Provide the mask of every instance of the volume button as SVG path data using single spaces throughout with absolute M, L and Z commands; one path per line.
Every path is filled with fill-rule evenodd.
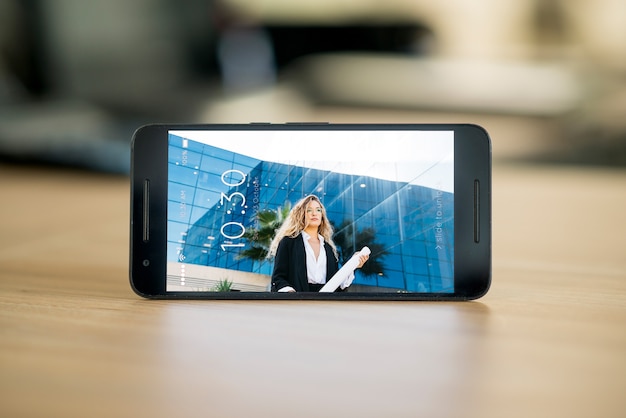
M 143 234 L 143 242 L 149 242 L 150 238 L 150 218 L 149 214 L 150 196 L 150 183 L 149 179 L 145 179 L 143 187 L 142 211 L 142 215 L 143 220 L 142 224 Z
M 473 208 L 474 238 L 474 242 L 479 244 L 480 240 L 480 183 L 477 178 L 474 182 L 474 203 Z

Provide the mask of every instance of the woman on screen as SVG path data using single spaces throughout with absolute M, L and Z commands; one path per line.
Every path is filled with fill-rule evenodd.
M 332 240 L 333 230 L 327 218 L 325 210 L 319 198 L 314 195 L 309 195 L 299 201 L 292 209 L 288 217 L 277 232 L 270 246 L 268 257 L 276 257 L 271 282 L 271 292 L 317 292 L 338 270 L 338 258 L 336 246 Z M 349 286 L 354 278 L 354 273 L 340 285 L 339 291 L 343 290 Z M 361 256 L 358 268 L 362 267 L 367 260 L 369 256 Z

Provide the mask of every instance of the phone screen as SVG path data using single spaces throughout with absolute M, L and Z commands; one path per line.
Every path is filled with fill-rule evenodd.
M 272 256 L 270 246 L 276 232 L 287 219 L 296 204 L 308 195 L 316 195 L 333 230 L 331 237 L 338 265 L 343 266 L 358 251 L 365 247 L 370 249 L 369 259 L 352 273 L 348 285 L 342 288 L 345 292 L 454 293 L 454 131 L 376 130 L 244 130 L 240 131 L 170 130 L 168 134 L 167 211 L 167 243 L 166 292 L 270 292 L 275 260 Z

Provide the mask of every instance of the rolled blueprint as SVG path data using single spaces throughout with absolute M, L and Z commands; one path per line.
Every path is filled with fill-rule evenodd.
M 327 282 L 318 292 L 334 292 L 354 271 L 360 263 L 360 256 L 365 255 L 369 255 L 371 252 L 369 248 L 366 245 L 362 250 L 356 253 L 351 257 L 349 261 L 345 263 L 339 271 L 329 280 Z

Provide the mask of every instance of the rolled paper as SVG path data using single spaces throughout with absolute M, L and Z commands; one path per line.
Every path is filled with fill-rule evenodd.
M 369 248 L 366 245 L 362 250 L 356 253 L 351 257 L 349 261 L 345 263 L 337 273 L 329 280 L 327 282 L 318 292 L 334 292 L 345 280 L 349 278 L 351 273 L 356 269 L 360 262 L 360 256 L 365 255 L 369 255 L 371 252 Z

